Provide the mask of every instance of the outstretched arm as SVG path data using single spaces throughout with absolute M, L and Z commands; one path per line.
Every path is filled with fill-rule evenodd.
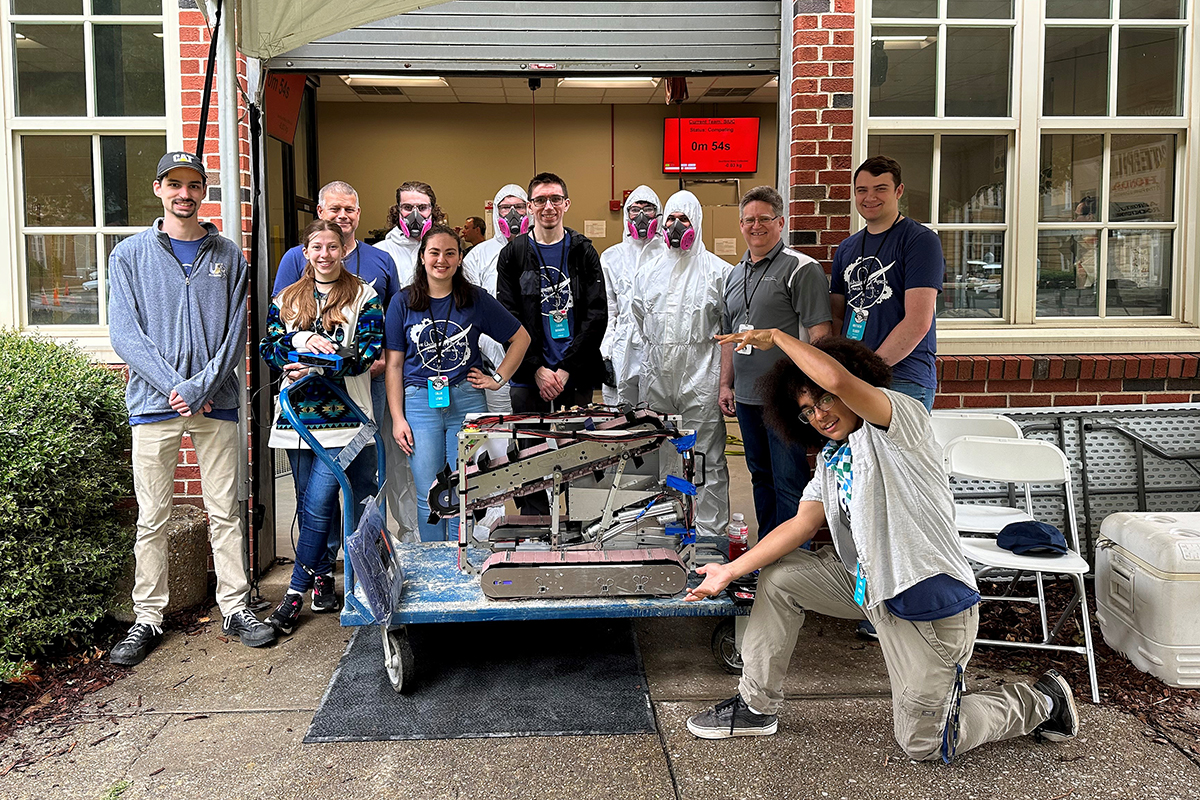
M 749 344 L 759 349 L 769 349 L 777 346 L 796 364 L 798 368 L 817 384 L 840 399 L 858 416 L 870 423 L 883 428 L 890 427 L 892 412 L 891 402 L 882 390 L 854 376 L 837 361 L 811 345 L 801 342 L 777 329 L 764 330 L 753 330 L 716 337 L 723 344 L 732 343 L 738 345 Z

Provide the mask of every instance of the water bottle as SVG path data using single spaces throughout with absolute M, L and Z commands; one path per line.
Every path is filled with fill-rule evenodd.
M 748 548 L 748 529 L 742 513 L 733 513 L 728 528 L 728 542 L 729 560 L 732 561 L 745 553 Z

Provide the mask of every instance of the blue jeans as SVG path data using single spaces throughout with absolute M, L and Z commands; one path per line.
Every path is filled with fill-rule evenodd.
M 339 484 L 332 471 L 309 450 L 287 449 L 296 489 L 299 520 L 299 534 L 296 546 L 296 559 L 290 583 L 291 590 L 303 592 L 311 588 L 314 576 L 332 573 L 337 550 L 330 547 L 335 531 L 338 544 L 342 539 L 341 512 L 338 501 Z M 375 493 L 376 465 L 374 447 L 368 447 L 361 452 L 349 466 L 347 473 L 357 505 L 357 496 L 369 497 Z M 327 448 L 329 454 L 335 458 L 342 448 Z
M 923 403 L 928 411 L 932 411 L 935 393 L 935 389 L 926 387 L 916 383 L 908 381 L 893 381 L 890 388 L 895 391 L 904 394 L 917 400 Z
M 357 516 L 361 515 L 363 502 L 377 494 L 378 486 L 373 476 L 368 482 L 357 481 L 350 475 L 356 519 L 352 522 L 356 526 L 358 522 Z M 372 409 L 376 425 L 381 427 L 386 397 L 385 382 L 382 375 L 371 380 Z M 338 553 L 342 543 L 343 533 L 341 521 L 341 506 L 338 504 L 336 514 L 331 523 L 328 542 L 330 564 L 336 563 Z M 373 445 L 368 445 L 361 456 L 368 459 L 371 465 L 373 475 L 376 462 L 376 457 Z M 386 463 L 384 468 L 386 473 Z
M 751 475 L 753 495 L 760 539 L 780 524 L 795 516 L 804 489 L 810 479 L 807 452 L 802 446 L 789 444 L 780 439 L 764 422 L 762 406 L 745 404 L 737 402 L 736 413 L 744 445 L 747 467 Z
M 474 388 L 465 380 L 450 388 L 450 405 L 445 408 L 429 408 L 427 386 L 405 386 L 405 417 L 414 435 L 413 453 L 408 458 L 416 489 L 418 525 L 421 541 L 428 542 L 458 539 L 458 518 L 440 519 L 433 524 L 428 521 L 430 512 L 428 495 L 438 473 L 448 464 L 452 470 L 457 468 L 458 433 L 467 414 L 488 412 L 484 391 Z M 450 499 L 457 503 L 457 494 Z

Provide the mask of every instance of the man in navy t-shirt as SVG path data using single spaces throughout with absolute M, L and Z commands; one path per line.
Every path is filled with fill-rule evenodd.
M 934 232 L 899 213 L 899 201 L 904 192 L 899 163 L 884 156 L 875 156 L 860 165 L 854 175 L 855 204 L 867 227 L 842 242 L 833 259 L 830 293 L 835 330 L 870 347 L 893 368 L 893 389 L 913 397 L 931 410 L 936 387 L 936 329 L 934 313 L 937 295 L 942 289 L 945 266 L 940 240 Z

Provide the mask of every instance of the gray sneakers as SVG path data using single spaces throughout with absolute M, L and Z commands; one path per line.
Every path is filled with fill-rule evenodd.
M 687 727 L 696 737 L 708 739 L 720 739 L 738 736 L 765 736 L 777 733 L 777 715 L 762 715 L 753 713 L 738 694 L 708 710 L 687 719 Z
M 1049 741 L 1058 742 L 1073 738 L 1078 732 L 1078 716 L 1071 689 L 1063 676 L 1055 670 L 1050 669 L 1033 685 L 1035 689 L 1051 698 L 1052 706 L 1050 717 L 1035 730 L 1034 734 Z
M 135 623 L 129 630 L 127 636 L 114 646 L 110 654 L 110 662 L 117 665 L 126 666 L 135 666 L 145 659 L 161 642 L 163 638 L 163 632 L 161 628 L 147 623 Z
M 269 625 L 258 620 L 249 609 L 244 608 L 224 618 L 222 629 L 223 634 L 227 636 L 238 636 L 244 645 L 251 647 L 261 647 L 271 644 L 276 641 L 277 633 L 275 629 Z

